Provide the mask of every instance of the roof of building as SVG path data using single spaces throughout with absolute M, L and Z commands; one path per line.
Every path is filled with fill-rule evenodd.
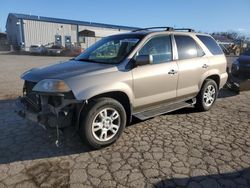
M 130 30 L 139 29 L 136 27 L 122 26 L 118 25 L 106 24 L 93 22 L 81 21 L 65 19 L 57 18 L 46 17 L 33 15 L 29 15 L 16 13 L 9 13 L 9 16 L 14 16 L 19 19 L 34 20 L 48 22 L 60 23 L 65 24 L 73 24 L 78 25 L 91 26 L 95 27 L 110 28 L 117 29 Z

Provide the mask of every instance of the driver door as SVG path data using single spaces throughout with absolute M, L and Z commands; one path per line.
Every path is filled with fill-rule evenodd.
M 171 101 L 176 99 L 177 93 L 178 69 L 177 62 L 172 60 L 173 59 L 172 50 L 171 35 L 162 35 L 151 38 L 138 52 L 137 55 L 153 55 L 153 63 L 148 65 L 139 66 L 135 67 L 132 71 L 133 79 L 133 86 L 135 98 L 134 101 L 134 108 L 135 112 L 153 105 L 158 105 L 165 102 Z

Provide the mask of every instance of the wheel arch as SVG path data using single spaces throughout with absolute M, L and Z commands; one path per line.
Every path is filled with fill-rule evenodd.
M 79 113 L 77 120 L 78 120 L 77 124 L 77 128 L 79 128 L 82 111 L 86 108 L 86 105 L 88 105 L 88 102 L 95 99 L 100 98 L 106 97 L 111 98 L 115 100 L 116 100 L 121 103 L 124 108 L 126 112 L 127 118 L 127 125 L 132 119 L 132 105 L 129 97 L 125 92 L 121 91 L 109 91 L 111 92 L 107 92 L 95 95 L 90 98 L 86 100 L 82 103 L 80 109 L 79 107 L 78 115 Z
M 216 74 L 215 74 L 208 76 L 204 81 L 207 79 L 211 79 L 215 81 L 217 85 L 217 86 L 219 90 L 220 84 L 220 76 Z
M 220 86 L 220 76 L 217 74 L 211 74 L 211 75 L 204 77 L 204 79 L 200 82 L 199 86 L 199 90 L 201 90 L 202 87 L 207 79 L 211 79 L 215 81 L 219 90 Z

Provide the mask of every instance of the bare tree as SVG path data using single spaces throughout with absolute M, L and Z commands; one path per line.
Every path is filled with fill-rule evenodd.
M 245 41 L 247 40 L 247 36 L 244 35 L 240 33 L 233 31 L 228 31 L 226 32 L 215 32 L 211 34 L 214 35 L 218 35 L 228 37 L 226 38 L 231 39 L 235 41 Z

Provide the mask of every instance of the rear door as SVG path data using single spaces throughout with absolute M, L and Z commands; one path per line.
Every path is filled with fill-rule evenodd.
M 178 69 L 177 62 L 173 60 L 172 46 L 171 35 L 162 35 L 160 36 L 156 36 L 148 40 L 144 46 L 138 51 L 137 55 L 153 55 L 153 63 L 149 65 L 145 65 L 136 67 L 132 70 L 134 90 L 135 99 L 134 102 L 135 111 L 138 109 L 149 106 L 156 105 L 165 101 L 174 100 L 176 97 L 176 92 L 178 76 Z
M 205 54 L 201 47 L 200 47 L 192 37 L 188 35 L 177 34 L 174 36 L 177 48 L 178 54 L 178 62 L 179 74 L 177 92 L 177 98 L 187 98 L 196 96 L 196 95 L 199 91 L 199 86 L 200 80 L 204 77 L 205 77 L 207 70 L 208 59 L 205 57 L 203 57 Z

